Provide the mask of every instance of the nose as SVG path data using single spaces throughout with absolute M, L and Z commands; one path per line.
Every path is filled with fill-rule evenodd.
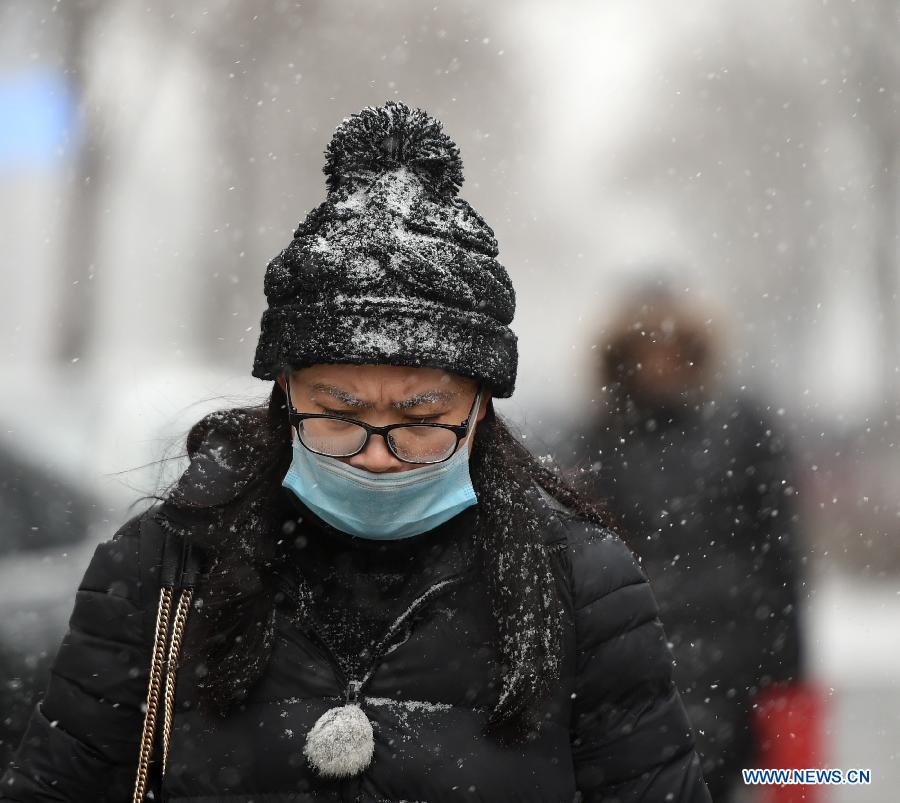
M 361 452 L 346 459 L 350 465 L 375 473 L 383 473 L 408 470 L 415 466 L 400 460 L 392 454 L 388 447 L 384 435 L 372 434 L 365 448 Z

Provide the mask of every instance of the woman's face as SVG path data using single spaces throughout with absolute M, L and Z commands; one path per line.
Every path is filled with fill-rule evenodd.
M 379 365 L 317 364 L 293 371 L 290 388 L 292 404 L 298 412 L 341 415 L 377 426 L 399 423 L 421 422 L 459 424 L 465 420 L 473 404 L 478 385 L 476 380 L 435 368 Z M 362 453 L 337 459 L 359 468 L 376 473 L 411 470 L 419 465 L 401 461 L 391 453 L 382 437 L 372 436 Z M 484 417 L 490 396 L 485 386 L 475 418 L 475 426 Z M 475 436 L 473 432 L 467 443 L 470 455 Z M 278 378 L 279 385 L 285 389 L 284 377 Z

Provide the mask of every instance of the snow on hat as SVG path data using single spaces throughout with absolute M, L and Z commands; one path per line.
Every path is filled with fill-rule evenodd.
M 498 247 L 493 231 L 473 208 L 456 195 L 464 179 L 458 146 L 443 132 L 441 123 L 420 109 L 412 110 L 401 102 L 389 101 L 381 107 L 368 107 L 341 122 L 326 150 L 327 198 L 298 226 L 291 243 L 268 264 L 264 285 L 268 306 L 263 315 L 252 375 L 273 381 L 285 365 L 301 367 L 317 363 L 390 364 L 441 368 L 488 382 L 495 397 L 511 397 L 517 372 L 517 337 L 509 327 L 515 310 L 515 294 L 506 269 L 497 261 Z

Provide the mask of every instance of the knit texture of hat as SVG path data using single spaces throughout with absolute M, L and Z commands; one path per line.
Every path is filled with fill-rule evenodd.
M 495 397 L 509 397 L 514 389 L 518 360 L 516 336 L 509 327 L 515 311 L 515 294 L 507 272 L 497 260 L 498 248 L 493 231 L 471 206 L 456 195 L 464 179 L 459 151 L 435 118 L 391 100 L 381 107 L 368 107 L 341 122 L 326 150 L 327 197 L 299 226 L 291 243 L 267 265 L 264 286 L 269 307 L 264 311 L 252 374 L 260 379 L 275 380 L 283 366 L 302 367 L 317 363 L 389 364 L 440 368 L 488 382 Z

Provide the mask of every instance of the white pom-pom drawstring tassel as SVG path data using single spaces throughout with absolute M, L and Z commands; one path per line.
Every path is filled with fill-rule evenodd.
M 357 703 L 349 703 L 327 711 L 318 719 L 306 737 L 304 753 L 310 763 L 323 777 L 344 778 L 355 776 L 367 768 L 371 762 L 374 752 L 374 736 L 371 722 Z

